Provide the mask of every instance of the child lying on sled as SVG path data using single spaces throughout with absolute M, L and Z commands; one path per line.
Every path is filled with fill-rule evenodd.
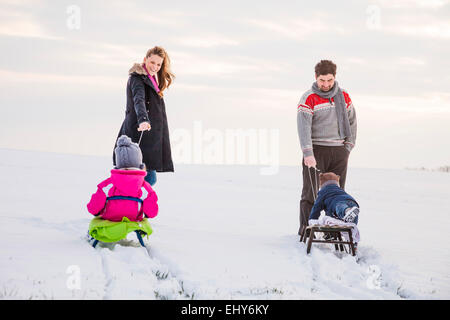
M 140 232 L 143 234 L 150 235 L 152 230 L 146 218 L 154 218 L 158 213 L 157 195 L 153 190 L 149 183 L 144 180 L 147 173 L 145 169 L 145 164 L 142 163 L 142 154 L 138 145 L 132 142 L 129 137 L 122 135 L 117 141 L 117 145 L 115 149 L 116 163 L 116 167 L 111 170 L 111 176 L 97 185 L 97 192 L 93 194 L 90 201 L 87 205 L 88 212 L 97 217 L 91 221 L 89 229 L 89 235 L 96 240 L 104 242 L 114 242 L 125 238 L 128 233 L 132 231 Z
M 359 232 L 356 226 L 358 222 L 359 212 L 359 206 L 355 199 L 344 191 L 339 184 L 339 176 L 331 172 L 319 174 L 319 182 L 320 189 L 318 193 L 317 198 L 312 208 L 308 221 L 309 225 L 337 225 L 352 226 L 353 228 L 352 236 L 356 244 L 360 239 Z M 321 211 L 325 210 L 325 216 L 321 216 Z

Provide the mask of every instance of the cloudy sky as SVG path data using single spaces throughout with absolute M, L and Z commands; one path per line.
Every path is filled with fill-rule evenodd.
M 257 134 L 257 162 L 269 157 L 287 165 L 300 164 L 301 156 L 296 125 L 297 102 L 314 80 L 314 66 L 320 59 L 332 59 L 338 66 L 337 80 L 342 87 L 348 90 L 356 109 L 358 120 L 357 144 L 351 156 L 350 166 L 396 168 L 450 165 L 450 42 L 450 4 L 448 0 L 287 1 L 10 1 L 0 0 L 0 111 L 0 148 L 7 148 L 96 155 L 110 155 L 124 115 L 126 97 L 125 93 L 128 70 L 134 62 L 141 62 L 146 50 L 155 45 L 163 46 L 169 53 L 177 79 L 165 96 L 175 162 L 212 163 L 227 153 L 217 155 L 217 149 L 226 146 L 229 132 L 247 135 Z

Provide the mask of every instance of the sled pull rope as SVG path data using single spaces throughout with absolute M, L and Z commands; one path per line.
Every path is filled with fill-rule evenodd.
M 144 132 L 144 131 L 141 131 L 141 133 L 138 144 L 139 146 Z
M 321 172 L 320 170 L 314 167 L 313 166 L 314 172 L 315 188 L 312 180 L 310 168 L 308 168 L 308 170 L 311 186 L 312 191 L 314 200 L 315 202 L 317 197 L 318 191 L 318 187 L 317 172 Z

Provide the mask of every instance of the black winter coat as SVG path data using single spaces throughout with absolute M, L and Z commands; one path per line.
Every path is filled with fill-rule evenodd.
M 140 144 L 140 147 L 147 170 L 155 170 L 158 172 L 173 172 L 174 170 L 171 154 L 171 150 L 168 125 L 164 100 L 159 96 L 141 64 L 136 63 L 129 71 L 129 77 L 127 85 L 127 103 L 126 107 L 125 118 L 120 129 L 118 136 L 125 135 L 129 136 L 133 142 L 139 143 L 141 132 L 136 130 L 141 122 L 149 122 L 151 126 L 151 131 L 144 131 Z M 113 162 L 115 166 L 115 155 L 113 151 Z

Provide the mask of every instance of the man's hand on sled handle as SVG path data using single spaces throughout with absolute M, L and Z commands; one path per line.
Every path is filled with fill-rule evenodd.
M 149 122 L 144 122 L 140 123 L 140 124 L 137 130 L 139 131 L 143 131 L 150 130 L 151 128 L 151 126 Z
M 315 168 L 317 164 L 316 160 L 314 156 L 306 156 L 308 157 L 304 157 L 304 163 L 308 168 L 313 167 Z

